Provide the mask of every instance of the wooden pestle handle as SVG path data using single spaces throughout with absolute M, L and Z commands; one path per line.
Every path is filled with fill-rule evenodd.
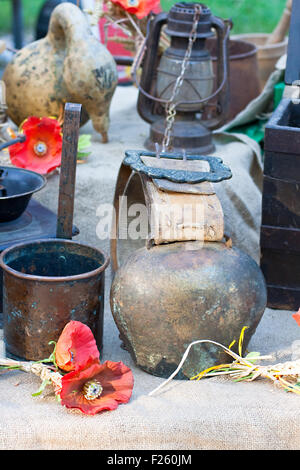
M 293 0 L 287 0 L 287 2 L 281 18 L 273 32 L 271 33 L 266 42 L 265 45 L 269 45 L 279 43 L 283 41 L 286 34 L 289 28 L 291 15 L 292 3 Z
M 80 121 L 82 104 L 72 103 L 66 103 L 64 113 L 63 136 L 62 151 L 61 164 L 57 221 L 57 238 L 72 239 L 74 203 L 75 189 L 76 171 L 77 155 Z
M 4 40 L 0 40 L 0 54 L 2 54 L 6 49 L 6 44 Z

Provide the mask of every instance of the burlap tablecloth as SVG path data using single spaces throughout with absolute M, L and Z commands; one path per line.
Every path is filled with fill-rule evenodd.
M 68 410 L 56 402 L 50 390 L 41 397 L 34 398 L 30 395 L 39 388 L 40 382 L 38 378 L 22 372 L 8 372 L 0 375 L 0 449 L 113 449 L 117 450 L 150 449 L 186 450 L 199 449 L 300 449 L 300 398 L 275 387 L 272 383 L 261 380 L 250 383 L 233 383 L 230 379 L 212 378 L 199 381 L 172 381 L 155 396 L 147 395 L 164 380 L 148 374 L 135 367 L 128 352 L 121 349 L 118 332 L 111 315 L 108 299 L 111 280 L 111 272 L 109 268 L 106 273 L 106 294 L 103 360 L 122 361 L 132 368 L 135 380 L 132 398 L 128 404 L 119 406 L 117 410 L 92 417 Z M 77 176 L 74 223 L 80 228 L 80 235 L 75 239 L 87 243 L 109 252 L 109 241 L 97 239 L 96 230 L 99 219 L 96 214 L 97 207 L 102 203 L 111 203 L 117 174 L 125 149 L 142 148 L 149 129 L 148 125 L 139 118 L 136 111 L 136 90 L 132 87 L 118 88 L 113 100 L 111 114 L 110 143 L 103 145 L 100 137 L 93 132 L 92 143 L 92 153 L 85 164 L 78 165 Z M 233 178 L 216 186 L 225 213 L 226 229 L 232 236 L 234 244 L 259 260 L 259 235 L 261 200 L 262 166 L 260 151 L 253 141 L 242 142 L 239 136 L 215 135 L 217 147 L 216 153 L 232 168 Z M 296 355 L 299 348 L 300 331 L 288 312 L 267 309 L 248 348 L 275 356 L 272 363 L 287 360 Z M 55 211 L 57 207 L 58 174 L 50 177 L 47 187 L 35 197 Z M 92 133 L 90 122 L 81 129 L 82 133 Z M 4 344 L 0 339 L 0 354 L 4 354 Z

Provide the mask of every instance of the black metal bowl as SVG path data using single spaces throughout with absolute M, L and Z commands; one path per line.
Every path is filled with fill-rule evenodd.
M 46 178 L 40 174 L 32 171 L 20 168 L 0 166 L 0 223 L 14 220 L 21 216 L 26 209 L 32 195 L 43 188 L 46 184 Z

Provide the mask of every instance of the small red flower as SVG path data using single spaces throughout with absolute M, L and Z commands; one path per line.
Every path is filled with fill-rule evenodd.
M 49 173 L 61 164 L 62 136 L 62 130 L 58 121 L 54 118 L 44 117 L 41 118 L 33 116 L 27 119 L 22 125 L 21 130 L 26 136 L 25 142 L 15 144 L 9 147 L 10 159 L 13 165 L 18 167 L 28 169 L 43 174 Z
M 57 366 L 64 371 L 72 371 L 76 369 L 81 369 L 91 362 L 99 362 L 99 352 L 91 329 L 86 325 L 78 321 L 70 321 L 65 326 L 58 340 L 55 351 L 55 358 Z
M 160 11 L 160 0 L 110 0 L 115 4 L 121 7 L 129 13 L 137 16 L 137 18 L 141 19 L 147 16 L 150 12 L 157 13 Z
M 298 311 L 298 312 L 292 315 L 292 316 L 295 320 L 297 323 L 299 327 L 300 325 L 300 307 Z
M 81 410 L 84 414 L 93 415 L 108 410 L 113 410 L 117 408 L 119 404 L 128 402 L 131 396 L 134 382 L 133 375 L 130 369 L 121 362 L 115 362 L 107 361 L 103 364 L 97 363 L 92 363 L 84 369 L 80 369 L 68 373 L 62 377 L 62 388 L 60 394 L 61 404 L 69 408 L 73 408 Z

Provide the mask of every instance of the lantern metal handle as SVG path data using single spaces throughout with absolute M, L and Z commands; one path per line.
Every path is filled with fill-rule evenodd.
M 218 117 L 210 120 L 206 120 L 205 123 L 206 128 L 211 129 L 216 129 L 225 121 L 229 110 L 229 61 L 228 46 L 229 34 L 232 27 L 232 23 L 231 20 L 222 21 L 220 18 L 212 16 L 212 26 L 216 29 L 217 35 L 217 49 L 220 57 L 218 61 L 217 80 L 217 90 L 206 100 L 208 101 L 218 95 L 217 111 Z M 223 91 L 223 93 L 219 92 Z
M 140 115 L 145 121 L 151 124 L 155 122 L 159 117 L 152 112 L 151 109 L 153 105 L 153 101 L 158 101 L 156 97 L 148 93 L 151 89 L 152 77 L 158 61 L 158 54 L 159 40 L 162 27 L 167 23 L 167 13 L 163 12 L 148 21 L 146 37 L 139 55 L 133 65 L 131 74 L 136 85 L 140 92 L 138 97 L 137 108 Z M 140 83 L 138 83 L 137 76 L 137 69 L 143 57 L 143 69 L 151 71 L 153 73 L 146 73 L 142 75 Z

